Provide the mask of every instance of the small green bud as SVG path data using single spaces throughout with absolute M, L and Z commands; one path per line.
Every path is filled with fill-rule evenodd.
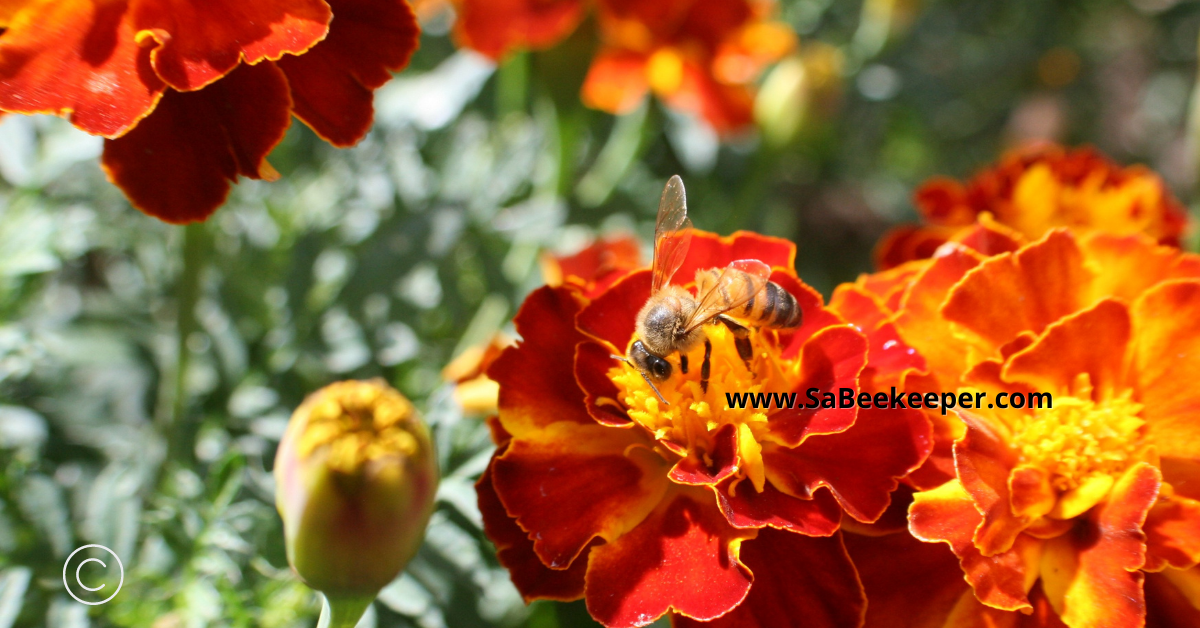
M 312 393 L 294 413 L 278 451 L 275 464 L 276 504 L 283 520 L 289 564 L 308 586 L 324 593 L 331 602 L 365 599 L 360 615 L 377 593 L 400 573 L 418 549 L 432 511 L 439 476 L 434 452 L 427 430 L 410 401 L 381 380 L 337 382 Z

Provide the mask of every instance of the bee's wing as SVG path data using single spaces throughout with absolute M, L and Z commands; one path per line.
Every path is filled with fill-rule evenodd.
M 687 217 L 686 200 L 683 182 L 678 175 L 673 175 L 665 186 L 660 202 L 656 223 L 654 245 L 652 295 L 667 285 L 681 265 L 689 248 L 691 236 L 691 222 Z
M 762 291 L 768 282 L 771 270 L 767 264 L 755 259 L 734 260 L 724 268 L 714 282 L 704 287 L 705 293 L 697 295 L 698 306 L 685 323 L 684 329 L 689 332 L 719 315 L 743 306 Z

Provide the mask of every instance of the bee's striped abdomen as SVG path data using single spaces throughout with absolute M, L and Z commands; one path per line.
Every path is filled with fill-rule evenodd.
M 739 273 L 736 280 L 718 283 L 723 269 L 715 269 L 701 270 L 697 277 L 699 292 L 703 293 L 714 285 L 723 303 L 728 304 L 741 301 L 746 293 L 754 291 L 743 304 L 727 312 L 728 315 L 746 322 L 755 327 L 778 328 L 792 328 L 800 325 L 803 319 L 802 312 L 794 296 L 774 282 L 767 282 L 764 286 L 760 280 L 740 270 L 724 269 L 728 273 Z M 762 287 L 755 291 L 756 286 Z
M 802 321 L 802 312 L 794 296 L 774 282 L 768 282 L 755 297 L 755 307 L 746 318 L 752 321 L 758 326 L 772 328 L 789 328 L 798 326 Z

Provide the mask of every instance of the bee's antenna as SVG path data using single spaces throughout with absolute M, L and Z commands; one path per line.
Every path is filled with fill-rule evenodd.
M 660 400 L 665 406 L 669 406 L 669 402 L 666 401 L 653 383 L 645 373 L 638 369 L 639 373 L 651 388 Z M 624 356 L 614 354 L 610 354 L 610 357 L 619 360 L 636 369 L 632 362 Z
M 655 393 L 656 395 L 665 406 L 669 406 L 669 402 L 666 401 L 661 394 L 657 389 L 653 383 L 644 372 L 639 372 L 647 383 Z

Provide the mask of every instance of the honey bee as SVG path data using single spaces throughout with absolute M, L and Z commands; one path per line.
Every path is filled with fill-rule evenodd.
M 670 379 L 674 367 L 666 358 L 673 353 L 680 353 L 679 368 L 682 374 L 688 374 L 687 353 L 703 342 L 705 350 L 700 372 L 700 385 L 707 392 L 712 345 L 703 328 L 707 324 L 725 324 L 733 334 L 739 355 L 749 368 L 753 356 L 748 327 L 783 329 L 798 327 L 802 321 L 802 312 L 794 296 L 774 282 L 769 281 L 770 267 L 759 260 L 749 259 L 736 260 L 723 268 L 698 269 L 695 276 L 696 296 L 670 281 L 684 261 L 691 240 L 691 222 L 687 215 L 685 192 L 682 181 L 677 174 L 668 181 L 661 198 L 656 222 L 651 295 L 636 317 L 636 339 L 629 348 L 627 357 L 615 356 L 634 366 L 644 377 L 661 401 L 666 402 L 655 385 Z

